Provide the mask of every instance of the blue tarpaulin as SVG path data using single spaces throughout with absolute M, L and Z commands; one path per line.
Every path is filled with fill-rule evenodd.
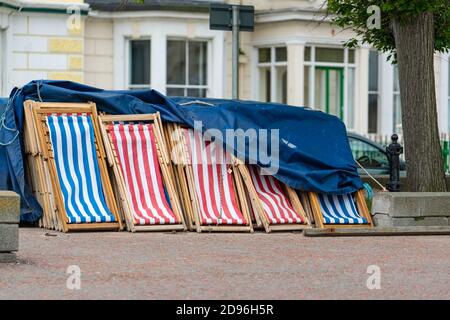
M 321 112 L 299 107 L 294 107 L 281 104 L 234 100 L 185 98 L 167 97 L 154 90 L 104 90 L 67 81 L 58 81 L 40 80 L 31 82 L 20 89 L 13 89 L 9 102 L 0 102 L 2 119 L 0 131 L 0 189 L 12 189 L 22 196 L 21 221 L 36 221 L 41 215 L 41 210 L 25 182 L 22 128 L 23 128 L 23 102 L 28 99 L 49 102 L 95 102 L 99 111 L 114 114 L 141 114 L 159 111 L 163 121 L 182 123 L 193 128 L 195 121 L 202 121 L 203 130 L 214 129 L 225 137 L 228 129 L 256 130 L 263 129 L 279 129 L 279 169 L 275 175 L 279 180 L 296 189 L 326 193 L 341 194 L 353 192 L 363 187 L 348 143 L 345 126 L 337 117 Z M 256 160 L 248 148 L 236 150 L 236 144 L 224 141 L 240 158 L 249 162 Z M 268 150 L 274 150 L 269 138 Z M 20 133 L 16 139 L 16 129 Z M 251 142 L 247 138 L 246 147 Z M 258 162 L 262 167 L 265 162 Z

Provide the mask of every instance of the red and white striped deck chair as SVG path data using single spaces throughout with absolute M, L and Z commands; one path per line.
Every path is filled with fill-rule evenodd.
M 177 125 L 173 125 L 172 139 L 176 140 L 172 146 L 176 145 L 182 151 L 177 155 L 172 149 L 172 157 L 176 157 L 175 163 L 183 169 L 178 172 L 178 178 L 186 183 L 180 183 L 179 187 L 184 194 L 184 207 L 191 207 L 186 217 L 191 220 L 191 226 L 199 232 L 208 231 L 254 232 L 243 188 L 242 178 L 234 158 L 228 155 L 220 144 L 204 140 L 201 134 L 191 129 L 181 127 Z
M 143 231 L 186 230 L 177 195 L 173 177 L 170 168 L 170 162 L 161 129 L 161 124 L 159 113 L 140 115 L 105 115 L 99 117 L 100 124 L 109 162 L 113 168 L 116 193 L 121 198 L 121 208 L 126 221 L 127 229 L 132 232 Z
M 288 186 L 283 184 L 271 175 L 263 175 L 258 167 L 254 165 L 240 166 L 244 180 L 252 205 L 253 214 L 259 227 L 262 224 L 266 232 L 277 231 L 302 230 L 310 227 L 309 220 L 295 191 Z

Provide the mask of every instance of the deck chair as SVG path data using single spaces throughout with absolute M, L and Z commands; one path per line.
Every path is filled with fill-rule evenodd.
M 117 190 L 121 200 L 121 206 L 128 230 L 132 232 L 143 231 L 184 230 L 186 229 L 177 194 L 173 176 L 169 169 L 171 165 L 162 131 L 159 113 L 142 115 L 105 115 L 99 117 L 100 126 L 109 162 L 113 169 L 113 176 Z
M 262 225 L 267 233 L 274 231 L 285 231 L 302 230 L 306 228 L 310 228 L 309 220 L 295 191 L 288 186 L 283 184 L 271 175 L 263 175 L 258 167 L 254 165 L 248 165 L 246 166 L 239 166 L 252 204 L 252 208 L 255 219 L 258 226 Z
M 28 102 L 24 106 L 24 113 L 25 117 L 24 126 L 24 146 L 26 158 L 26 163 L 25 167 L 29 184 L 31 187 L 33 194 L 41 206 L 43 214 L 39 222 L 39 226 L 48 229 L 59 231 L 63 231 L 63 227 L 58 218 L 57 211 L 53 195 L 51 180 L 49 174 L 48 162 L 44 160 L 43 153 L 39 146 L 39 141 L 35 123 L 33 117 L 32 109 Z
M 26 105 L 31 107 L 39 143 L 44 159 L 48 164 L 48 169 L 52 184 L 58 216 L 64 232 L 95 230 L 119 230 L 123 227 L 118 215 L 117 209 L 108 175 L 104 150 L 98 127 L 95 103 L 50 103 L 26 101 Z
M 309 192 L 308 195 L 315 222 L 316 227 L 321 228 L 344 228 L 367 227 L 373 227 L 373 223 L 364 198 L 363 190 L 359 190 L 352 194 L 336 195 L 324 194 Z
M 234 159 L 229 156 L 218 143 L 205 141 L 200 133 L 182 126 L 173 124 L 166 127 L 171 130 L 172 156 L 177 168 L 177 179 L 180 181 L 178 185 L 182 196 L 189 227 L 199 232 L 207 231 L 254 232 L 243 187 L 243 181 Z

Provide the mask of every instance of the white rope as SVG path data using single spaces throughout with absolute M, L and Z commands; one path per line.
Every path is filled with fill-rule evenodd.
M 37 92 L 38 97 L 41 103 L 42 102 L 43 102 L 42 98 L 40 94 L 40 83 L 38 82 L 36 82 Z M 41 82 L 42 84 L 42 79 Z
M 355 161 L 362 170 L 377 184 L 382 188 L 382 191 L 388 191 L 382 184 L 367 171 L 356 159 Z
M 192 101 L 181 103 L 178 105 L 185 106 L 193 104 L 200 104 L 213 107 L 216 105 L 203 101 L 198 100 L 194 100 Z
M 6 120 L 7 112 L 11 110 L 11 104 L 14 100 L 17 94 L 22 89 L 18 89 L 14 92 L 13 96 L 9 99 L 6 107 L 3 113 L 0 117 L 0 132 L 3 128 L 4 129 L 8 131 L 15 132 L 14 136 L 10 141 L 6 142 L 1 142 L 0 140 L 0 146 L 7 146 L 12 144 L 18 136 L 20 131 L 14 128 L 11 128 L 6 125 Z

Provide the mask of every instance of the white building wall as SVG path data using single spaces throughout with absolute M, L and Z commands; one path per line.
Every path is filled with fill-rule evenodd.
M 104 89 L 113 89 L 114 85 L 113 77 L 114 69 L 113 58 L 114 54 L 113 47 L 113 33 L 114 25 L 112 19 L 103 19 L 90 17 L 86 19 L 85 26 L 84 67 L 84 79 L 86 84 Z

